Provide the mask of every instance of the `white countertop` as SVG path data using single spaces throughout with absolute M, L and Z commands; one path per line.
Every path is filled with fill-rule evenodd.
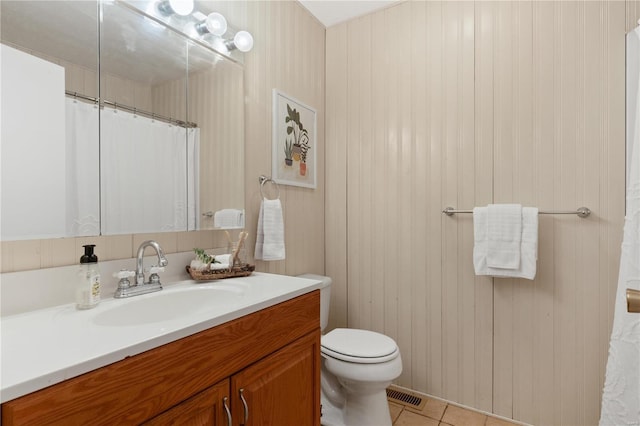
M 190 280 L 168 285 L 160 292 L 123 299 L 105 298 L 96 308 L 83 311 L 77 310 L 73 303 L 4 317 L 0 320 L 1 336 L 0 402 L 5 402 L 143 352 L 307 293 L 320 288 L 320 281 L 302 278 L 254 272 L 252 276 L 199 283 Z M 116 307 L 120 312 L 129 304 L 161 294 L 167 298 L 172 293 L 215 285 L 235 286 L 243 293 L 227 305 L 218 304 L 210 309 L 197 309 L 189 314 L 158 321 L 140 321 L 130 325 L 103 325 L 95 319 Z

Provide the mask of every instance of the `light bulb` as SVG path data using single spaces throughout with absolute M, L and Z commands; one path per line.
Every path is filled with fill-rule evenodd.
M 249 32 L 245 31 L 239 31 L 234 35 L 233 43 L 238 50 L 242 52 L 247 52 L 251 50 L 253 46 L 253 37 Z
M 222 36 L 227 30 L 227 22 L 225 18 L 222 14 L 216 12 L 212 12 L 214 13 L 209 14 L 205 22 L 207 28 L 211 34 L 218 36 Z
M 177 14 L 183 16 L 187 16 L 193 11 L 194 7 L 194 0 L 169 0 L 169 4 L 172 10 Z
M 227 30 L 227 22 L 225 18 L 221 13 L 214 12 L 209 14 L 205 20 L 201 22 L 196 25 L 196 29 L 199 34 L 203 35 L 207 32 L 217 36 L 222 36 Z

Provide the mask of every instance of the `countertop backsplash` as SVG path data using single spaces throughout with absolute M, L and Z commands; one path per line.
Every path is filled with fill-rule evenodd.
M 0 316 L 7 316 L 74 302 L 74 295 L 78 265 L 5 273 L 0 274 Z M 112 298 L 118 283 L 118 279 L 113 277 L 113 273 L 123 269 L 135 271 L 136 267 L 136 258 L 123 259 L 99 262 L 101 277 L 101 298 Z M 163 285 L 191 279 L 185 268 L 195 256 L 193 251 L 177 253 L 165 254 L 168 262 L 164 272 L 159 274 Z M 152 250 L 147 250 L 145 254 L 144 267 L 146 268 L 157 263 L 157 257 Z M 206 250 L 213 254 L 222 254 L 224 249 Z

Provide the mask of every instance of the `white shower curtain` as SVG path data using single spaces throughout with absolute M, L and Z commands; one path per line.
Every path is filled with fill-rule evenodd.
M 199 180 L 200 132 L 200 128 L 189 128 L 187 131 L 188 157 L 187 166 L 189 171 L 188 176 L 188 212 L 189 216 L 188 223 L 188 230 L 195 230 L 199 229 L 200 219 L 198 212 L 200 211 L 199 202 Z
M 640 425 L 640 313 L 627 313 L 625 292 L 628 287 L 640 290 L 640 26 L 627 35 L 627 201 L 625 222 L 613 327 L 611 338 L 602 403 L 600 425 L 605 426 Z
M 194 132 L 193 142 L 187 143 L 188 134 L 185 128 L 139 116 L 123 111 L 104 108 L 101 117 L 101 223 L 102 233 L 106 235 L 166 231 L 185 231 L 195 223 L 194 219 L 188 217 L 188 204 L 197 198 L 197 185 L 198 175 L 193 171 L 197 162 L 198 132 Z M 192 177 L 187 177 L 188 171 Z
M 66 236 L 70 237 L 79 236 L 94 236 L 100 234 L 99 177 L 98 107 L 94 104 L 79 101 L 72 98 L 66 98 L 66 105 L 66 212 Z

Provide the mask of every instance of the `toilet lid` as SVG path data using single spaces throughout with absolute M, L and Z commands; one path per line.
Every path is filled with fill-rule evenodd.
M 361 363 L 379 363 L 388 361 L 397 357 L 399 351 L 394 340 L 387 336 L 376 332 L 366 330 L 337 328 L 322 337 L 321 342 L 321 350 L 324 354 L 340 360 Z

